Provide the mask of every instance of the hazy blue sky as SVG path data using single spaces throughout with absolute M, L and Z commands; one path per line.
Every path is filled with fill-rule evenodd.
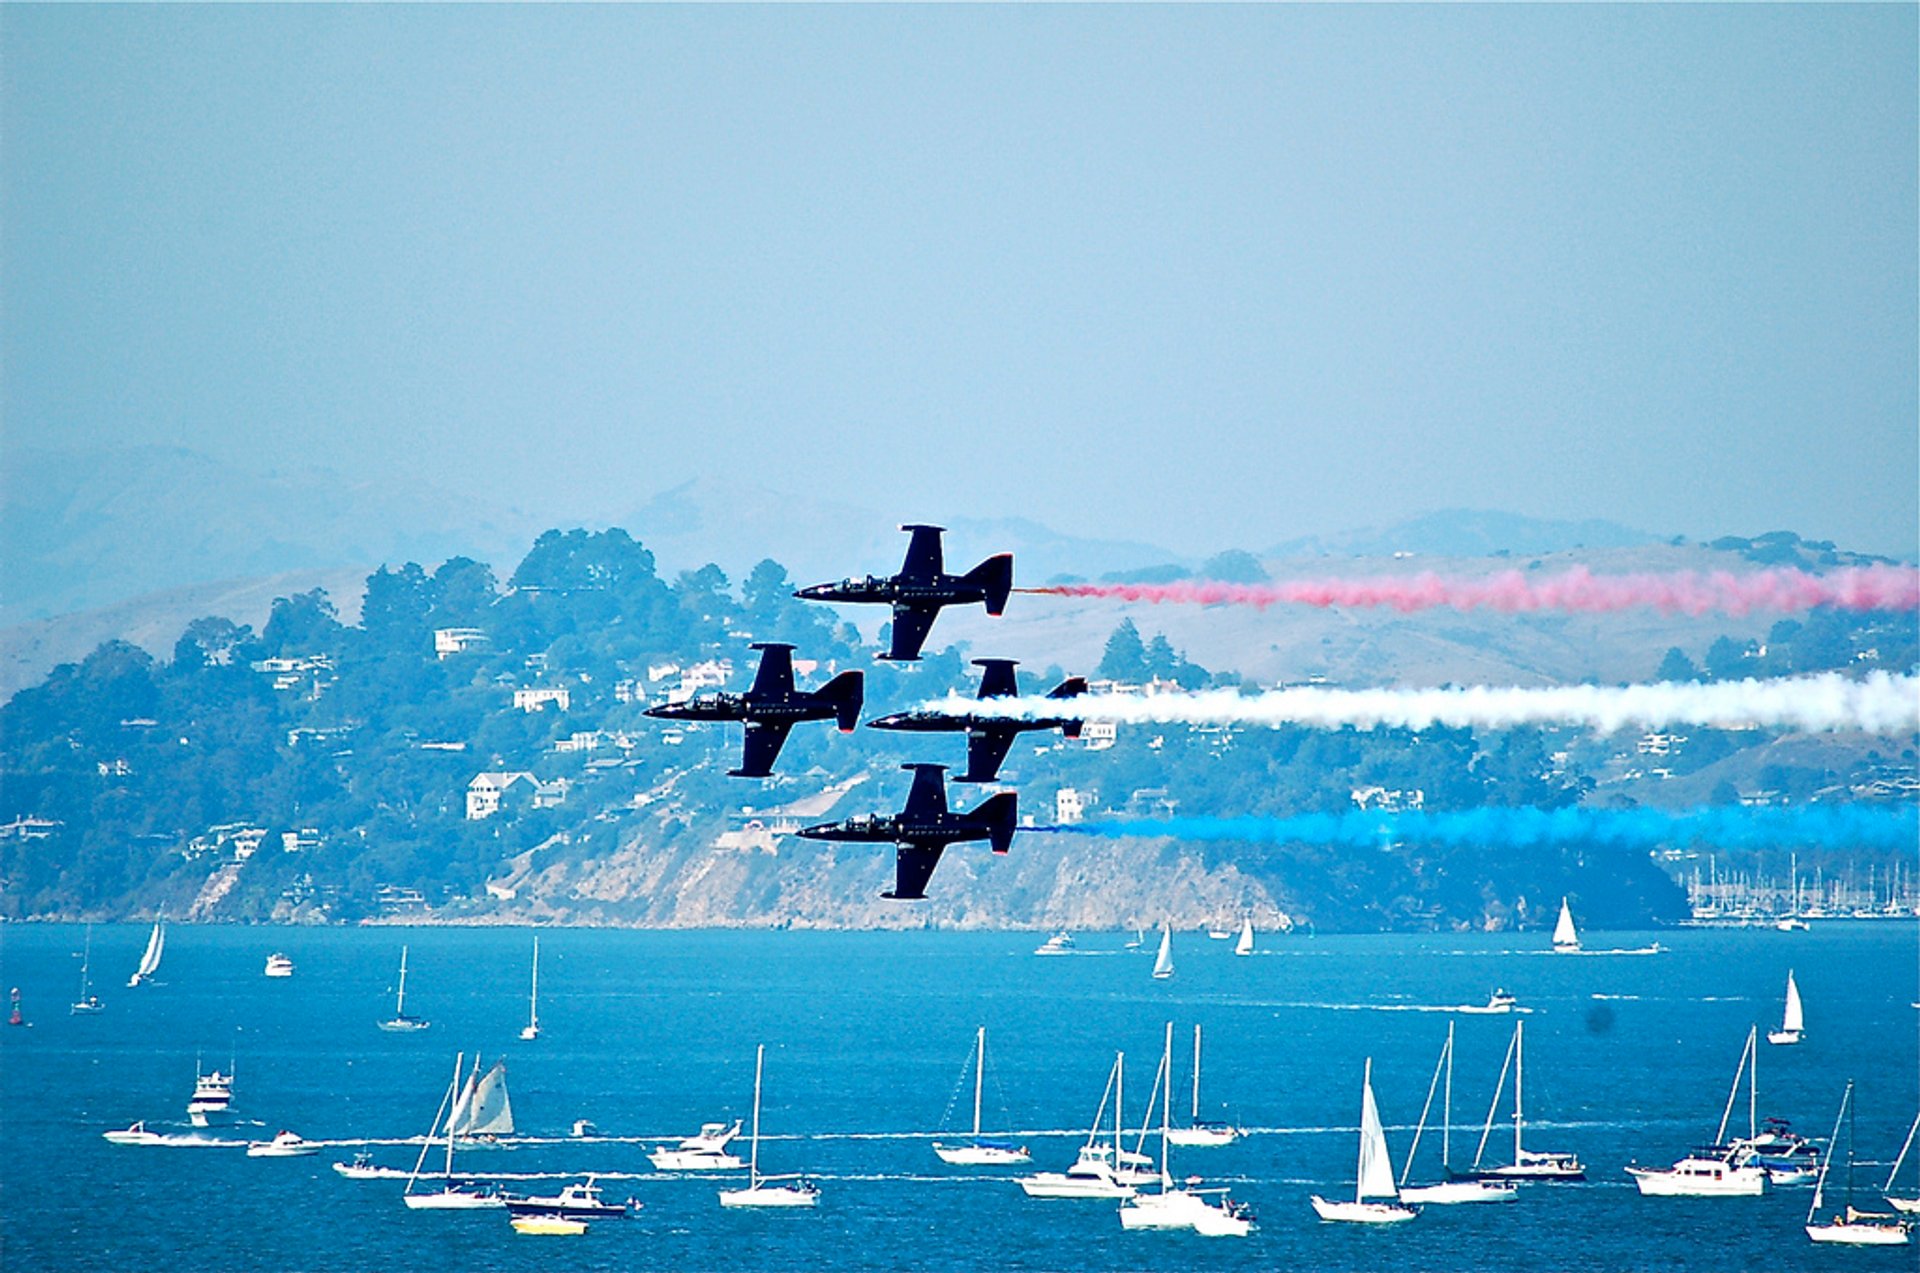
M 9 445 L 170 441 L 240 462 L 399 473 L 557 517 L 618 513 L 710 466 L 868 504 L 900 519 L 1028 513 L 1065 530 L 1133 535 L 1196 553 L 1467 505 L 1705 535 L 1788 527 L 1862 548 L 1912 551 L 1920 511 L 1915 6 L 926 7 L 34 7 L 0 6 L 5 430 Z

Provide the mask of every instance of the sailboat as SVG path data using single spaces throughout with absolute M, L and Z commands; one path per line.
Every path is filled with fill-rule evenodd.
M 1005 1141 L 981 1138 L 981 1109 L 984 1069 L 985 1027 L 978 1028 L 974 1064 L 974 1090 L 972 1138 L 964 1143 L 952 1145 L 935 1142 L 932 1149 L 942 1161 L 952 1165 L 1002 1165 L 1031 1162 L 1031 1155 L 1024 1146 L 1017 1146 Z
M 163 916 L 157 917 L 138 967 L 127 983 L 130 989 L 152 980 L 161 962 L 165 943 L 165 921 Z
M 1355 1198 L 1352 1202 L 1327 1200 L 1318 1195 L 1311 1195 L 1312 1206 L 1322 1220 L 1376 1224 L 1408 1221 L 1418 1216 L 1418 1209 L 1400 1202 L 1382 1122 L 1371 1085 L 1371 1060 L 1369 1056 L 1364 1071 Z M 1369 1201 L 1370 1198 L 1384 1198 L 1390 1201 Z
M 1117 1054 L 1087 1139 L 1080 1149 L 1076 1162 L 1065 1172 L 1043 1172 L 1020 1178 L 1019 1183 L 1027 1196 L 1042 1198 L 1079 1198 L 1122 1199 L 1133 1196 L 1136 1190 L 1133 1182 L 1122 1179 L 1116 1168 L 1121 1160 L 1122 1112 L 1125 1054 Z M 1111 1146 L 1100 1143 L 1100 1135 L 1110 1096 L 1113 1100 L 1113 1136 Z
M 1805 1224 L 1805 1231 L 1812 1242 L 1824 1244 L 1900 1246 L 1910 1245 L 1910 1223 L 1896 1214 L 1860 1212 L 1852 1206 L 1853 1176 L 1853 1124 L 1851 1119 L 1853 1083 L 1849 1080 L 1828 1146 L 1837 1140 L 1842 1120 L 1848 1123 L 1848 1138 L 1846 1203 L 1844 1211 L 1836 1213 L 1827 1224 L 1816 1224 L 1815 1220 L 1824 1203 L 1824 1190 L 1832 1158 L 1831 1149 L 1822 1164 Z
M 1915 1142 L 1916 1134 L 1920 1132 L 1920 1114 L 1917 1114 L 1890 1172 L 1883 1190 L 1887 1202 L 1897 1211 L 1908 1214 L 1920 1214 L 1920 1196 L 1906 1196 L 1893 1193 L 1900 1170 Z
M 1171 952 L 1171 933 L 1170 926 L 1163 922 L 1163 930 L 1151 976 L 1156 979 L 1168 979 L 1175 975 Z
M 83 960 L 81 972 L 79 997 L 72 1004 L 70 1010 L 72 1014 L 90 1014 L 102 1012 L 104 1006 L 101 1000 L 90 991 L 91 924 L 87 926 L 83 952 Z
M 758 1171 L 758 1151 L 760 1136 L 761 1093 L 764 1053 L 764 1044 L 757 1046 L 755 1088 L 749 1166 L 749 1183 L 747 1189 L 721 1190 L 718 1198 L 723 1207 L 755 1207 L 810 1208 L 817 1205 L 820 1190 L 812 1182 L 796 1174 L 765 1176 Z M 772 1184 L 776 1181 L 792 1181 L 792 1184 Z
M 1566 1181 L 1585 1180 L 1585 1168 L 1574 1153 L 1526 1150 L 1523 1146 L 1523 1039 L 1524 1021 L 1518 1021 L 1475 1156 L 1473 1169 L 1466 1176 L 1475 1179 L 1512 1179 Z M 1480 1165 L 1500 1101 L 1509 1065 L 1514 1075 L 1514 1161 L 1509 1165 L 1484 1169 Z
M 533 942 L 532 970 L 529 1023 L 520 1031 L 520 1038 L 524 1041 L 533 1041 L 538 1039 L 540 1032 L 537 1011 L 538 981 L 538 961 L 539 941 L 536 935 Z
M 1787 978 L 1782 1026 L 1768 1033 L 1767 1037 L 1770 1044 L 1779 1045 L 1799 1044 L 1804 1039 L 1804 1017 L 1802 1001 L 1791 969 Z
M 1579 953 L 1581 946 L 1570 910 L 1568 900 L 1564 895 L 1552 939 L 1553 950 L 1562 953 Z
M 1124 1229 L 1190 1229 L 1204 1236 L 1248 1236 L 1254 1216 L 1246 1206 L 1229 1198 L 1225 1189 L 1174 1188 L 1168 1162 L 1170 1107 L 1172 1022 L 1168 1023 L 1154 1091 L 1161 1103 L 1161 1144 L 1157 1191 L 1139 1192 L 1122 1203 L 1119 1214 Z M 1208 1194 L 1221 1195 L 1217 1205 L 1208 1201 Z
M 1713 1145 L 1696 1149 L 1663 1170 L 1630 1164 L 1625 1168 L 1643 1196 L 1702 1197 L 1757 1196 L 1765 1192 L 1769 1177 L 1765 1167 L 1745 1161 L 1739 1148 L 1725 1144 L 1726 1130 L 1742 1078 L 1751 1062 L 1756 1059 L 1756 1027 L 1750 1029 Z M 1757 1100 L 1753 1079 L 1749 1078 L 1750 1139 L 1757 1134 L 1754 1116 Z
M 1201 1055 L 1201 1026 L 1196 1023 L 1194 1030 L 1194 1058 L 1192 1092 L 1189 1128 L 1169 1130 L 1168 1137 L 1171 1144 L 1186 1147 L 1216 1147 L 1230 1144 L 1244 1133 L 1230 1123 L 1206 1121 L 1199 1118 L 1200 1059 Z
M 476 1051 L 474 1066 L 456 1106 L 459 1115 L 449 1121 L 450 1134 L 458 1137 L 463 1148 L 496 1146 L 500 1138 L 514 1135 L 515 1127 L 506 1081 L 506 1070 L 504 1060 L 498 1062 L 482 1076 L 479 1071 L 481 1057 Z
M 392 1032 L 406 1032 L 424 1030 L 430 1026 L 430 1022 L 423 1018 L 410 1016 L 404 1012 L 404 998 L 407 968 L 408 947 L 403 943 L 400 965 L 395 1017 L 378 1022 L 380 1030 Z
M 1454 1177 L 1450 1162 L 1451 1095 L 1454 1046 L 1454 1024 L 1449 1022 L 1447 1035 L 1399 1182 L 1399 1197 L 1403 1202 L 1449 1204 L 1513 1201 L 1517 1196 L 1517 1185 L 1511 1181 Z M 1437 1086 L 1444 1072 L 1442 1140 L 1442 1181 L 1431 1185 L 1409 1186 L 1407 1182 L 1424 1132 Z
M 471 1209 L 504 1207 L 504 1199 L 494 1191 L 456 1182 L 452 1170 L 457 1125 L 466 1119 L 471 1095 L 472 1079 L 463 1090 L 464 1054 L 458 1054 L 456 1060 L 451 1083 L 433 1120 L 403 1194 L 404 1204 L 410 1209 Z M 441 1189 L 431 1193 L 414 1191 L 427 1155 L 441 1129 L 443 1114 L 445 1118 L 445 1155 Z
M 1244 919 L 1234 950 L 1235 956 L 1251 956 L 1254 952 L 1254 933 L 1250 915 Z

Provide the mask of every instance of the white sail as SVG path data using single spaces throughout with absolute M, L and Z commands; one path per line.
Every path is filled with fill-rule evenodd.
M 1163 924 L 1163 931 L 1152 974 L 1154 978 L 1163 979 L 1172 977 L 1174 970 L 1171 952 L 1171 935 L 1170 926 Z
M 1782 1027 L 1783 1031 L 1798 1034 L 1804 1030 L 1804 1021 L 1802 1001 L 1791 970 L 1787 979 L 1785 1005 Z
M 1397 1198 L 1397 1190 L 1385 1136 L 1370 1080 L 1371 1058 L 1367 1059 L 1364 1079 L 1359 1144 L 1356 1202 L 1371 1197 Z
M 490 1136 L 513 1135 L 515 1130 L 507 1086 L 504 1060 L 500 1061 L 476 1081 L 470 1080 L 468 1091 L 462 1093 L 462 1101 L 465 1106 L 463 1123 L 457 1124 L 457 1134 L 467 1136 Z
M 450 1135 L 466 1135 L 470 1131 L 469 1122 L 477 1084 L 479 1059 L 476 1055 L 474 1072 L 468 1075 L 463 1086 L 457 1086 L 447 1124 Z
M 1552 944 L 1556 949 L 1577 950 L 1580 944 L 1567 899 L 1563 898 L 1556 925 L 1552 937 Z
M 137 970 L 129 980 L 129 986 L 135 986 L 152 977 L 159 967 L 163 955 L 165 940 L 164 917 L 156 920 Z
M 1254 933 L 1251 918 L 1247 917 L 1243 923 L 1234 952 L 1237 956 L 1243 956 L 1252 955 L 1254 948 Z

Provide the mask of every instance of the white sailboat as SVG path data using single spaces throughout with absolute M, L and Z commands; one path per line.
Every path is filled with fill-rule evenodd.
M 1625 1168 L 1643 1196 L 1684 1197 L 1724 1197 L 1757 1196 L 1765 1192 L 1769 1176 L 1765 1167 L 1742 1161 L 1740 1150 L 1725 1143 L 1726 1131 L 1741 1080 L 1756 1055 L 1756 1027 L 1749 1031 L 1721 1121 L 1712 1145 L 1694 1150 L 1666 1169 L 1651 1168 L 1630 1164 Z M 1750 1139 L 1757 1134 L 1755 1114 L 1757 1099 L 1753 1082 L 1749 1078 Z
M 1175 975 L 1171 952 L 1171 926 L 1163 922 L 1163 931 L 1152 972 L 1153 979 L 1168 979 Z
M 1778 1030 L 1769 1031 L 1767 1037 L 1770 1044 L 1779 1045 L 1791 1045 L 1800 1043 L 1804 1037 L 1804 1015 L 1802 1002 L 1792 970 L 1790 969 L 1787 980 L 1782 1024 Z
M 1168 1161 L 1170 1112 L 1172 1022 L 1167 1023 L 1162 1059 L 1156 1075 L 1155 1090 L 1161 1102 L 1161 1145 L 1157 1191 L 1139 1192 L 1122 1202 L 1119 1213 L 1123 1229 L 1190 1229 L 1203 1236 L 1247 1236 L 1252 1227 L 1253 1215 L 1245 1205 L 1228 1198 L 1226 1189 L 1174 1188 Z M 1218 1204 L 1207 1201 L 1210 1194 L 1219 1194 Z
M 520 1038 L 524 1041 L 533 1041 L 538 1039 L 540 1032 L 537 1010 L 538 986 L 538 962 L 539 940 L 536 935 L 533 942 L 532 971 L 530 997 L 529 1022 L 520 1032 Z
M 708 1171 L 737 1170 L 745 1164 L 737 1156 L 726 1151 L 726 1146 L 741 1132 L 742 1124 L 737 1118 L 730 1126 L 720 1122 L 704 1123 L 696 1135 L 683 1138 L 673 1150 L 663 1146 L 649 1153 L 649 1159 L 657 1169 L 676 1171 Z
M 157 917 L 137 969 L 127 982 L 130 989 L 153 979 L 163 956 L 165 941 L 165 922 L 164 915 Z
M 1117 1054 L 1087 1139 L 1080 1149 L 1076 1163 L 1065 1172 L 1043 1172 L 1020 1178 L 1019 1183 L 1027 1196 L 1041 1198 L 1078 1198 L 1123 1199 L 1134 1195 L 1136 1185 L 1121 1178 L 1116 1168 L 1121 1160 L 1122 1112 L 1124 1072 L 1124 1052 Z M 1099 1143 L 1110 1096 L 1114 1111 L 1111 1146 Z
M 430 1022 L 423 1018 L 410 1016 L 404 1012 L 404 998 L 406 981 L 408 948 L 404 943 L 400 962 L 395 1017 L 378 1022 L 380 1030 L 392 1032 L 407 1032 L 423 1030 L 429 1027 Z
M 71 1014 L 94 1014 L 102 1011 L 104 1006 L 101 1000 L 90 991 L 90 983 L 91 925 L 88 925 L 84 944 L 79 996 L 70 1007 Z
M 1829 1143 L 1829 1151 L 1822 1164 L 1805 1224 L 1805 1232 L 1814 1243 L 1862 1246 L 1905 1246 L 1910 1244 L 1910 1223 L 1896 1214 L 1860 1212 L 1852 1206 L 1853 1132 L 1850 1119 L 1853 1084 L 1847 1084 Z M 1827 1175 L 1832 1162 L 1831 1146 L 1837 1140 L 1842 1121 L 1848 1121 L 1846 1206 L 1825 1224 L 1816 1224 L 1815 1219 L 1824 1204 Z
M 504 1060 L 499 1061 L 483 1075 L 479 1071 L 481 1056 L 476 1052 L 473 1072 L 469 1076 L 456 1107 L 459 1116 L 449 1121 L 451 1134 L 458 1137 L 463 1148 L 489 1147 L 497 1144 L 500 1138 L 515 1135 L 515 1128 L 510 1099 L 506 1083 L 506 1070 Z
M 1403 1222 L 1417 1217 L 1418 1209 L 1400 1202 L 1383 1127 L 1371 1085 L 1371 1060 L 1369 1056 L 1364 1069 L 1355 1198 L 1352 1202 L 1327 1200 L 1318 1195 L 1311 1195 L 1312 1206 L 1321 1220 L 1375 1224 Z
M 1576 953 L 1580 951 L 1581 946 L 1570 910 L 1568 899 L 1563 896 L 1562 903 L 1552 938 L 1553 949 L 1557 952 L 1566 953 Z
M 1254 932 L 1250 916 L 1244 919 L 1234 950 L 1235 956 L 1251 956 L 1254 952 Z
M 1201 1026 L 1196 1023 L 1194 1030 L 1194 1054 L 1190 1122 L 1188 1127 L 1169 1130 L 1168 1137 L 1171 1144 L 1186 1147 L 1216 1147 L 1230 1144 L 1244 1133 L 1230 1123 L 1202 1120 L 1199 1116 L 1199 1098 L 1201 1059 Z
M 409 1209 L 456 1210 L 504 1207 L 504 1199 L 494 1191 L 457 1183 L 452 1171 L 457 1125 L 466 1119 L 471 1098 L 473 1080 L 468 1077 L 466 1088 L 462 1086 L 464 1053 L 456 1056 L 452 1079 L 433 1120 L 403 1194 L 403 1202 Z M 445 1154 L 441 1188 L 434 1192 L 415 1192 L 425 1159 L 441 1129 L 443 1115 L 445 1119 Z
M 1447 1035 L 1399 1182 L 1399 1197 L 1405 1203 L 1457 1204 L 1513 1201 L 1517 1196 L 1517 1185 L 1511 1181 L 1454 1177 L 1450 1162 L 1451 1095 L 1454 1042 L 1454 1024 L 1449 1022 Z M 1429 1185 L 1409 1186 L 1407 1182 L 1423 1136 L 1437 1086 L 1444 1074 L 1442 1140 L 1442 1181 Z
M 952 1165 L 1003 1165 L 1029 1163 L 1032 1157 L 1026 1148 L 1003 1140 L 983 1139 L 981 1135 L 981 1115 L 984 1067 L 985 1027 L 977 1029 L 976 1047 L 973 1065 L 974 1078 L 972 1139 L 960 1144 L 933 1143 L 933 1150 L 942 1161 Z
M 1483 1179 L 1578 1181 L 1585 1179 L 1585 1169 L 1575 1153 L 1527 1150 L 1523 1144 L 1524 1020 L 1518 1021 L 1489 1111 L 1471 1171 L 1465 1174 L 1470 1178 Z M 1514 1161 L 1508 1165 L 1482 1169 L 1481 1163 L 1499 1105 L 1509 1066 L 1514 1074 L 1513 1124 L 1514 1128 Z
M 1896 1194 L 1894 1190 L 1899 1173 L 1915 1142 L 1916 1134 L 1920 1132 L 1920 1114 L 1917 1114 L 1890 1172 L 1882 1191 L 1889 1205 L 1897 1211 L 1908 1214 L 1920 1214 L 1920 1190 L 1913 1196 Z
M 765 1045 L 758 1045 L 756 1053 L 756 1070 L 748 1188 L 719 1191 L 719 1201 L 723 1207 L 796 1208 L 811 1208 L 817 1205 L 820 1190 L 812 1182 L 796 1174 L 765 1176 L 758 1171 L 758 1150 L 760 1133 L 761 1088 Z M 777 1181 L 791 1181 L 791 1184 L 773 1184 Z

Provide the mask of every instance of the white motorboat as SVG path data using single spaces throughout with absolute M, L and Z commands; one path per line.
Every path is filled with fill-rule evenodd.
M 1502 988 L 1496 988 L 1485 1005 L 1479 1006 L 1463 1006 L 1457 1011 L 1476 1015 L 1499 1014 L 1512 1014 L 1517 1008 L 1517 998 Z
M 537 1009 L 538 991 L 538 965 L 539 939 L 535 935 L 533 944 L 530 997 L 529 1022 L 520 1032 L 520 1038 L 524 1041 L 534 1041 L 538 1039 L 540 1032 Z
M 1513 1201 L 1517 1196 L 1517 1186 L 1513 1181 L 1478 1178 L 1456 1178 L 1451 1167 L 1450 1152 L 1451 1098 L 1454 1041 L 1454 1025 L 1449 1021 L 1447 1036 L 1416 1129 L 1415 1135 L 1399 1179 L 1399 1197 L 1402 1202 L 1443 1204 L 1447 1205 Z M 1408 1181 L 1426 1126 L 1436 1088 L 1444 1076 L 1442 1135 L 1442 1180 L 1431 1184 L 1409 1186 Z
M 1250 916 L 1244 919 L 1234 950 L 1235 956 L 1251 956 L 1254 952 L 1254 931 Z
M 452 1173 L 457 1126 L 468 1119 L 476 1081 L 469 1075 L 463 1087 L 464 1055 L 457 1054 L 450 1084 L 437 1110 L 403 1194 L 404 1206 L 416 1210 L 461 1210 L 505 1207 L 505 1199 L 493 1188 L 460 1182 Z M 427 1153 L 443 1135 L 445 1153 L 441 1189 L 431 1192 L 417 1189 Z
M 1418 1208 L 1400 1202 L 1384 1131 L 1371 1084 L 1371 1060 L 1369 1056 L 1364 1071 L 1355 1196 L 1352 1202 L 1331 1200 L 1312 1194 L 1310 1202 L 1322 1221 L 1377 1224 L 1410 1221 L 1418 1215 Z
M 1585 1180 L 1585 1168 L 1576 1155 L 1568 1152 L 1527 1150 L 1523 1144 L 1524 1021 L 1516 1021 L 1515 1030 L 1487 1117 L 1471 1171 L 1461 1174 L 1470 1179 L 1577 1181 Z M 1481 1165 L 1500 1101 L 1509 1066 L 1514 1076 L 1513 1122 L 1514 1136 L 1513 1163 L 1484 1169 Z
M 1853 1146 L 1852 1101 L 1853 1083 L 1848 1082 L 1828 1147 L 1838 1140 L 1842 1120 L 1848 1124 L 1846 1203 L 1844 1209 L 1824 1224 L 1816 1224 L 1816 1218 L 1824 1203 L 1827 1178 L 1832 1159 L 1831 1150 L 1823 1162 L 1805 1224 L 1805 1232 L 1814 1243 L 1860 1246 L 1905 1246 L 1910 1244 L 1912 1223 L 1898 1214 L 1861 1212 L 1852 1205 Z
M 755 1090 L 750 1147 L 748 1188 L 719 1191 L 719 1201 L 724 1208 L 811 1208 L 817 1205 L 820 1190 L 813 1182 L 797 1174 L 764 1177 L 758 1170 L 758 1157 L 764 1044 L 757 1046 Z
M 160 1134 L 145 1129 L 144 1121 L 136 1121 L 127 1128 L 102 1132 L 102 1137 L 110 1143 L 121 1145 L 151 1146 L 165 1143 L 166 1138 Z
M 649 1159 L 657 1169 L 667 1171 L 713 1171 L 736 1170 L 745 1165 L 739 1157 L 726 1151 L 726 1146 L 741 1132 L 742 1123 L 736 1119 L 730 1126 L 721 1122 L 704 1123 L 697 1134 L 682 1139 L 676 1148 L 670 1149 L 663 1146 L 649 1153 Z
M 1791 969 L 1787 977 L 1782 1023 L 1779 1029 L 1770 1031 L 1767 1036 L 1769 1043 L 1776 1045 L 1791 1045 L 1800 1043 L 1804 1037 L 1804 1016 L 1802 1000 Z
M 1063 955 L 1075 953 L 1075 942 L 1071 934 L 1063 930 L 1055 933 L 1044 941 L 1033 953 L 1042 956 Z
M 404 943 L 400 962 L 395 1014 L 392 1018 L 378 1022 L 380 1030 L 391 1032 L 413 1032 L 428 1029 L 431 1023 L 426 1019 L 409 1015 L 404 1012 L 404 997 L 406 984 L 408 947 Z
M 1725 1197 L 1756 1196 L 1765 1192 L 1769 1175 L 1763 1166 L 1745 1161 L 1742 1150 L 1725 1142 L 1727 1129 L 1742 1077 L 1749 1077 L 1750 1140 L 1757 1136 L 1757 1087 L 1747 1068 L 1757 1060 L 1757 1028 L 1750 1028 L 1722 1117 L 1711 1146 L 1695 1149 L 1666 1169 L 1629 1165 L 1624 1169 L 1634 1179 L 1641 1195 L 1671 1197 Z
M 152 980 L 161 962 L 165 943 L 165 920 L 163 916 L 157 917 L 137 969 L 127 982 L 130 989 Z
M 1231 1199 L 1224 1188 L 1200 1189 L 1191 1180 L 1185 1188 L 1175 1188 L 1170 1172 L 1169 1151 L 1172 1022 L 1167 1023 L 1163 1051 L 1153 1090 L 1161 1105 L 1161 1147 L 1156 1191 L 1140 1190 L 1122 1202 L 1119 1213 L 1123 1230 L 1189 1229 L 1204 1236 L 1248 1236 L 1253 1225 L 1253 1214 L 1246 1206 Z M 1208 1200 L 1217 1194 L 1217 1203 Z
M 331 1164 L 333 1171 L 345 1178 L 357 1180 L 390 1179 L 407 1179 L 410 1173 L 399 1169 L 376 1166 L 370 1151 L 358 1151 L 350 1163 L 335 1162 Z
M 1184 1147 L 1217 1147 L 1230 1144 L 1245 1133 L 1229 1122 L 1201 1120 L 1199 1116 L 1199 1099 L 1201 1060 L 1201 1026 L 1196 1023 L 1194 1030 L 1194 1055 L 1192 1089 L 1189 1127 L 1171 1129 L 1167 1134 L 1171 1144 Z
M 195 1087 L 186 1109 L 191 1124 L 196 1127 L 207 1127 L 212 1123 L 225 1121 L 230 1114 L 234 1076 L 231 1070 L 224 1074 L 217 1069 L 206 1073 L 199 1072 L 197 1065 Z
M 293 1157 L 310 1156 L 318 1153 L 320 1146 L 316 1143 L 307 1141 L 291 1130 L 281 1130 L 270 1141 L 249 1143 L 246 1150 L 247 1157 Z
M 1171 951 L 1171 934 L 1170 925 L 1163 922 L 1162 934 L 1151 975 L 1155 979 L 1169 979 L 1175 974 Z
M 70 1012 L 75 1015 L 94 1014 L 103 1011 L 104 1004 L 90 989 L 91 924 L 87 926 L 84 944 L 79 996 L 70 1006 Z
M 1121 1150 L 1124 1053 L 1118 1053 L 1086 1141 L 1081 1147 L 1076 1162 L 1065 1172 L 1043 1172 L 1020 1178 L 1019 1183 L 1027 1196 L 1042 1198 L 1085 1198 L 1118 1199 L 1130 1197 L 1136 1192 L 1134 1183 L 1121 1180 L 1116 1170 Z M 1110 1145 L 1098 1143 L 1109 1097 L 1113 1098 L 1113 1137 Z
M 271 978 L 289 978 L 294 975 L 295 965 L 291 958 L 283 953 L 275 952 L 267 957 L 264 968 L 264 976 Z
M 1897 1211 L 1906 1214 L 1920 1214 L 1920 1190 L 1913 1196 L 1898 1194 L 1895 1190 L 1900 1171 L 1915 1142 L 1916 1134 L 1920 1134 L 1920 1114 L 1917 1115 L 1897 1156 L 1882 1191 L 1887 1203 Z
M 1568 899 L 1563 896 L 1562 903 L 1552 937 L 1552 944 L 1554 951 L 1562 953 L 1577 953 L 1582 949 L 1570 910 Z
M 983 1025 L 977 1030 L 975 1054 L 972 1061 L 974 1081 L 972 1134 L 967 1141 L 957 1144 L 933 1143 L 933 1151 L 942 1161 L 952 1165 L 976 1166 L 983 1165 L 1013 1165 L 1031 1162 L 1031 1155 L 1025 1147 L 1005 1140 L 983 1138 L 981 1134 L 981 1115 L 984 1067 L 985 1029 Z

